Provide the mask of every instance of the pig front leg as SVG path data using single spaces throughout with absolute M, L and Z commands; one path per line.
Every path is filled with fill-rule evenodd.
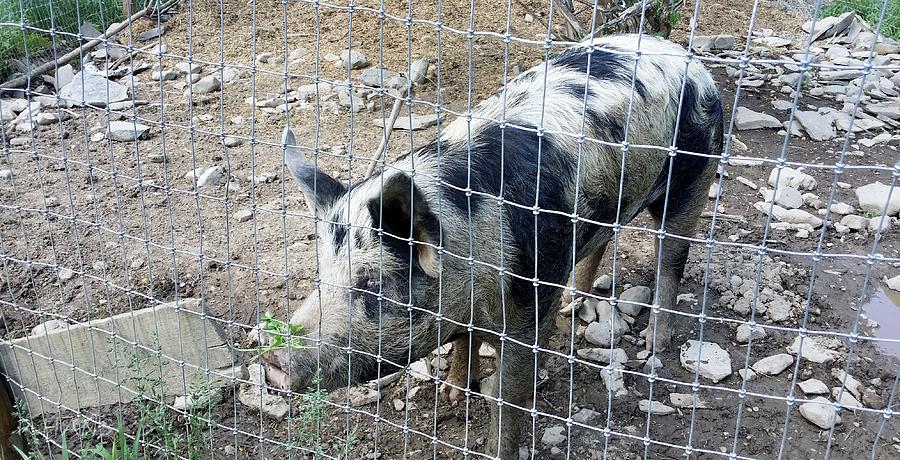
M 490 428 L 488 440 L 484 453 L 503 460 L 518 460 L 518 449 L 522 433 L 522 425 L 530 421 L 525 419 L 526 412 L 518 408 L 528 408 L 533 397 L 536 368 L 536 356 L 531 349 L 508 342 L 501 353 L 499 343 L 494 345 L 498 351 L 497 362 L 499 375 L 493 381 L 490 388 L 482 389 L 491 397 L 487 400 L 490 405 Z
M 481 360 L 478 352 L 482 342 L 480 338 L 473 335 L 470 346 L 469 335 L 456 339 L 453 343 L 450 359 L 450 369 L 445 382 L 442 386 L 441 391 L 449 401 L 458 400 L 467 388 L 471 389 L 470 383 L 479 381 Z

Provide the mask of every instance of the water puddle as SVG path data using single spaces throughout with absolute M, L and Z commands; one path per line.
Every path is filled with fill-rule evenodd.
M 864 313 L 872 320 L 880 324 L 873 332 L 874 337 L 878 338 L 887 339 L 900 340 L 900 293 L 889 289 L 878 288 L 866 304 L 863 305 Z M 880 350 L 890 355 L 900 358 L 900 342 L 891 342 L 877 341 L 875 343 Z

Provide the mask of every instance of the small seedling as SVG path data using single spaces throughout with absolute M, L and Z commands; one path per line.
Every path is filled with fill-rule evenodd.
M 304 327 L 299 324 L 292 324 L 276 319 L 271 312 L 265 312 L 261 318 L 260 331 L 266 333 L 272 337 L 272 342 L 266 345 L 261 344 L 257 349 L 241 349 L 238 351 L 253 351 L 261 355 L 271 351 L 288 348 L 297 349 L 306 349 L 311 347 L 303 344 L 303 339 L 299 336 L 303 334 Z

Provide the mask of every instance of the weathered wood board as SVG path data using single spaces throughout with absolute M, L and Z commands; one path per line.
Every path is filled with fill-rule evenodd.
M 149 397 L 190 394 L 204 388 L 216 388 L 231 384 L 233 377 L 241 375 L 241 367 L 221 328 L 215 320 L 201 315 L 204 308 L 201 299 L 185 299 L 178 302 L 161 305 L 93 321 L 88 325 L 69 325 L 61 329 L 0 343 L 0 364 L 9 378 L 10 387 L 17 401 L 24 401 L 31 416 L 57 412 L 61 404 L 61 412 L 130 401 L 139 393 Z

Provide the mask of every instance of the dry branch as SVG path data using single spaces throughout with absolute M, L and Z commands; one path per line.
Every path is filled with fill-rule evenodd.
M 411 85 L 400 90 L 399 96 L 395 99 L 388 122 L 384 124 L 384 133 L 381 142 L 378 147 L 373 153 L 371 162 L 367 168 L 364 178 L 368 178 L 372 175 L 383 153 L 385 152 L 390 136 L 400 112 L 401 107 L 406 98 L 408 90 L 411 95 Z

